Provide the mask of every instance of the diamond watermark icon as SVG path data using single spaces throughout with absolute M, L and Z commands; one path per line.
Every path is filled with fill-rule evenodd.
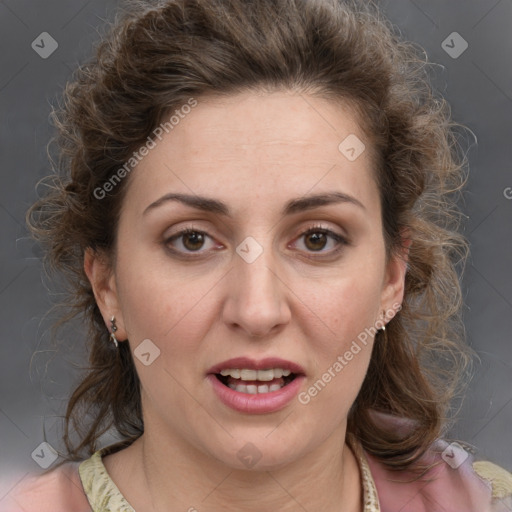
M 145 339 L 136 347 L 134 351 L 134 355 L 146 366 L 150 365 L 159 357 L 161 352 L 159 348 L 149 339 Z
M 247 263 L 251 263 L 255 261 L 263 252 L 263 247 L 252 237 L 250 236 L 246 238 L 237 246 L 236 251 Z
M 41 442 L 37 447 L 31 454 L 32 459 L 38 464 L 41 468 L 46 469 L 58 458 L 58 454 L 50 444 L 46 442 Z
M 354 161 L 364 152 L 365 148 L 365 144 L 354 134 L 350 134 L 339 144 L 338 149 L 349 161 Z
M 444 461 L 454 469 L 456 469 L 467 459 L 469 455 L 467 451 L 459 444 L 453 441 L 450 445 L 448 445 L 442 453 L 441 456 Z
M 456 59 L 465 52 L 469 45 L 467 41 L 457 32 L 452 32 L 441 44 L 441 46 L 448 55 L 454 59 Z
M 50 34 L 46 32 L 42 32 L 31 44 L 32 49 L 38 53 L 41 58 L 46 59 L 51 56 L 58 47 L 58 43 Z
M 237 456 L 240 461 L 249 469 L 255 466 L 257 462 L 261 459 L 262 455 L 259 449 L 252 443 L 248 442 L 237 452 Z

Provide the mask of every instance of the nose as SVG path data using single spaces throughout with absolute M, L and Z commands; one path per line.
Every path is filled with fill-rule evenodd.
M 275 260 L 271 250 L 265 250 L 254 261 L 250 262 L 236 254 L 234 258 L 234 268 L 228 275 L 227 296 L 223 310 L 223 321 L 232 329 L 241 329 L 251 337 L 263 337 L 280 329 L 290 321 L 291 313 L 288 301 L 289 294 L 286 286 L 276 267 Z

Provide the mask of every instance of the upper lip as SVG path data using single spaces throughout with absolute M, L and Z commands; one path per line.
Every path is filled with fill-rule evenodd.
M 269 357 L 259 360 L 252 359 L 247 357 L 237 357 L 224 361 L 213 366 L 206 372 L 209 374 L 215 374 L 220 373 L 221 370 L 226 369 L 244 369 L 261 370 L 278 368 L 290 370 L 293 374 L 305 374 L 304 369 L 299 364 L 276 357 Z

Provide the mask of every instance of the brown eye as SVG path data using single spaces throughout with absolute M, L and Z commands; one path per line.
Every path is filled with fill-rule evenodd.
M 199 232 L 189 232 L 182 235 L 183 239 L 183 245 L 186 249 L 191 251 L 195 251 L 201 248 L 204 244 L 204 234 Z
M 325 233 L 321 232 L 312 232 L 305 235 L 305 244 L 308 249 L 315 251 L 322 250 L 326 246 L 327 242 L 327 237 Z
M 301 234 L 293 245 L 297 244 L 299 249 L 307 253 L 319 253 L 319 257 L 326 256 L 332 256 L 338 253 L 344 246 L 349 245 L 348 240 L 343 236 L 329 229 L 318 226 L 314 226 Z
M 164 242 L 166 247 L 176 253 L 186 255 L 186 254 L 195 253 L 201 254 L 205 253 L 216 245 L 213 240 L 207 233 L 194 229 L 188 228 L 181 231 L 168 238 Z

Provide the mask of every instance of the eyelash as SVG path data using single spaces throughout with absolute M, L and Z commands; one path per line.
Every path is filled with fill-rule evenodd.
M 211 239 L 211 237 L 204 231 L 192 227 L 188 227 L 167 238 L 163 241 L 164 246 L 175 255 L 182 256 L 188 259 L 201 257 L 205 251 L 186 251 L 184 252 L 170 247 L 170 244 L 174 241 L 188 234 L 200 234 Z M 300 240 L 301 238 L 314 233 L 320 233 L 326 235 L 332 239 L 337 243 L 337 247 L 327 253 L 326 257 L 331 257 L 338 254 L 342 250 L 344 246 L 349 245 L 349 241 L 343 236 L 331 230 L 318 225 L 314 225 L 301 233 L 295 240 Z M 325 256 L 305 256 L 312 259 L 318 259 Z M 323 251 L 311 251 L 311 254 L 323 254 Z

